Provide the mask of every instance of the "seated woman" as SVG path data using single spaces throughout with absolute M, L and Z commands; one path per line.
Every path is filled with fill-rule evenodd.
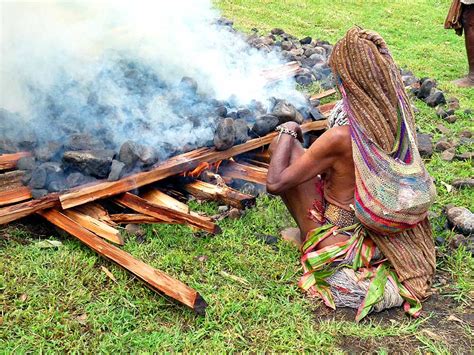
M 415 317 L 421 309 L 421 301 L 430 294 L 431 281 L 435 270 L 435 250 L 429 223 L 423 214 L 417 223 L 394 236 L 369 230 L 355 218 L 354 210 L 356 186 L 362 177 L 357 172 L 353 155 L 354 133 L 350 122 L 359 125 L 374 143 L 388 154 L 396 149 L 399 136 L 399 106 L 401 101 L 405 110 L 407 129 L 415 132 L 413 114 L 397 68 L 384 41 L 378 34 L 353 27 L 335 46 L 329 61 L 344 99 L 337 104 L 329 119 L 329 129 L 306 150 L 301 145 L 302 133 L 298 124 L 289 122 L 277 127 L 280 133 L 270 146 L 271 160 L 267 178 L 267 191 L 273 194 L 280 195 L 299 227 L 304 274 L 300 282 L 300 287 L 323 300 L 331 308 L 347 306 L 358 309 L 356 320 L 361 319 L 370 312 L 401 305 L 405 300 L 405 309 Z M 422 160 L 418 160 L 424 170 Z

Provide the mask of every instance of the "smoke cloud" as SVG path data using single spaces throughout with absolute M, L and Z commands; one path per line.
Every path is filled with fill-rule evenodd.
M 212 140 L 215 122 L 210 98 L 234 103 L 235 107 L 250 105 L 253 99 L 266 105 L 272 97 L 285 98 L 297 107 L 304 105 L 304 98 L 295 89 L 294 80 L 287 80 L 268 87 L 260 74 L 262 69 L 283 63 L 277 52 L 266 53 L 250 47 L 240 35 L 213 24 L 219 15 L 209 0 L 179 0 L 175 1 L 10 1 L 1 3 L 0 106 L 15 115 L 2 114 L 0 125 L 3 135 L 34 134 L 40 141 L 61 140 L 69 134 L 86 132 L 103 137 L 107 144 L 115 148 L 128 139 L 138 140 L 142 143 L 159 146 L 166 144 L 174 146 L 185 142 L 201 146 Z M 183 75 L 193 78 L 198 84 L 197 93 L 192 83 L 179 84 Z

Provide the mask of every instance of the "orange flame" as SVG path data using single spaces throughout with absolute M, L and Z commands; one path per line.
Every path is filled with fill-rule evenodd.
M 214 170 L 216 174 L 219 168 L 219 167 L 222 162 L 222 160 L 219 161 L 214 163 L 209 163 L 205 162 L 199 163 L 197 167 L 190 171 L 184 172 L 182 175 L 186 177 L 187 176 L 195 178 L 199 177 L 205 170 Z

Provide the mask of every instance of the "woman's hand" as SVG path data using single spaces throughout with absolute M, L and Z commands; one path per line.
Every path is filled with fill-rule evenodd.
M 297 138 L 302 144 L 304 140 L 303 135 L 303 133 L 299 124 L 293 121 L 289 121 L 289 122 L 284 123 L 280 126 L 282 126 L 297 133 Z

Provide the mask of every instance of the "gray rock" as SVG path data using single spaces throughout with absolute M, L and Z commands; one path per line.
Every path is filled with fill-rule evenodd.
M 25 172 L 21 178 L 21 183 L 26 186 L 26 184 L 27 186 L 30 180 L 31 180 L 32 172 L 30 171 L 25 171 Z
M 472 136 L 472 132 L 468 129 L 464 129 L 466 130 L 462 130 L 459 134 L 459 137 L 462 138 L 471 138 Z
M 271 114 L 275 116 L 279 119 L 279 124 L 286 122 L 295 120 L 297 111 L 295 107 L 291 104 L 287 102 L 284 100 L 278 100 L 274 107 L 273 108 Z
M 279 122 L 279 118 L 273 115 L 270 115 L 266 114 L 268 115 L 263 115 L 257 118 L 256 122 L 255 123 L 252 128 L 252 132 L 254 132 L 258 137 L 264 136 L 275 129 L 278 126 Z
M 142 162 L 144 166 L 151 166 L 156 163 L 157 163 L 159 159 L 159 155 L 158 154 L 153 147 L 149 146 L 142 146 L 142 148 L 140 152 L 140 157 L 139 157 L 141 164 Z
M 65 149 L 75 151 L 80 150 L 100 150 L 106 148 L 103 142 L 92 136 L 87 134 L 72 134 L 69 138 L 65 145 Z
M 62 148 L 61 144 L 56 142 L 50 141 L 45 144 L 38 147 L 34 150 L 34 154 L 38 161 L 43 161 L 43 162 L 52 160 L 58 157 L 60 152 Z
M 312 42 L 312 38 L 308 36 L 306 37 L 305 37 L 301 39 L 300 38 L 300 43 L 303 45 L 310 44 Z
M 287 41 L 282 41 L 281 45 L 281 49 L 285 51 L 290 51 L 293 46 L 291 42 Z
M 445 161 L 452 161 L 454 159 L 455 155 L 455 149 L 453 148 L 449 148 L 441 153 L 441 159 Z
M 49 183 L 47 188 L 49 192 L 59 192 L 67 190 L 68 188 L 67 184 L 64 178 L 61 177 L 54 180 Z
M 241 144 L 246 142 L 249 138 L 248 131 L 249 133 L 249 128 L 246 121 L 242 119 L 236 119 L 238 120 L 234 120 L 235 134 L 235 144 Z
M 183 76 L 179 84 L 179 88 L 187 93 L 196 94 L 198 86 L 197 82 L 193 78 L 185 76 L 184 78 Z
M 457 119 L 457 116 L 455 115 L 451 115 L 447 117 L 446 116 L 446 121 L 449 123 L 455 123 Z
M 471 211 L 466 208 L 462 207 L 451 207 L 446 210 L 446 214 L 448 221 L 449 225 L 451 226 L 456 230 L 465 235 L 469 235 L 473 234 L 474 230 L 474 215 Z
M 243 119 L 249 121 L 254 120 L 255 118 L 255 116 L 253 112 L 248 109 L 240 109 L 238 110 L 237 111 L 237 118 L 239 119 Z
M 48 194 L 48 190 L 44 189 L 32 189 L 31 192 L 33 199 L 40 199 Z
M 454 97 L 449 97 L 447 101 L 447 106 L 448 104 L 449 109 L 451 109 L 455 111 L 460 109 L 459 99 L 458 101 L 458 99 Z
M 274 28 L 271 30 L 271 34 L 276 35 L 280 35 L 284 34 L 284 30 L 280 28 Z
M 47 178 L 47 174 L 46 169 L 45 169 L 41 167 L 36 167 L 38 168 L 34 169 L 31 175 L 31 178 L 29 182 L 29 186 L 33 189 L 41 189 L 46 186 Z
M 290 52 L 293 56 L 302 56 L 304 54 L 304 50 L 301 48 L 293 48 L 295 49 L 291 49 Z
M 317 107 L 311 107 L 309 110 L 310 115 L 313 121 L 316 121 L 325 119 L 325 117 L 320 111 Z
M 442 106 L 438 106 L 440 107 L 437 107 L 436 111 L 436 115 L 441 118 L 446 119 L 444 118 L 448 117 L 448 115 L 444 108 Z
M 127 167 L 132 167 L 139 161 L 142 151 L 143 147 L 139 144 L 133 141 L 130 140 L 123 143 L 119 151 L 118 160 L 126 164 Z
M 405 87 L 410 86 L 418 81 L 416 77 L 412 75 L 405 75 L 403 76 L 402 77 L 403 82 L 405 86 Z
M 20 170 L 32 170 L 36 168 L 36 162 L 34 157 L 30 156 L 31 157 L 23 157 L 18 160 L 16 168 Z
M 235 134 L 236 132 L 233 120 L 231 118 L 227 118 L 219 121 L 218 125 L 215 132 L 213 141 L 215 146 L 217 150 L 224 150 L 228 149 L 234 145 L 235 139 Z
M 420 99 L 426 99 L 430 94 L 432 89 L 436 87 L 436 84 L 434 80 L 427 78 L 422 83 L 418 92 L 417 97 Z
M 448 149 L 452 148 L 452 144 L 447 141 L 444 139 L 436 143 L 434 149 L 438 152 L 442 152 Z
M 312 80 L 311 75 L 297 75 L 295 78 L 296 82 L 301 85 L 306 86 L 311 84 L 312 82 Z
M 425 102 L 428 106 L 433 107 L 437 107 L 435 106 L 446 104 L 446 102 L 443 91 L 436 90 L 435 91 L 425 98 Z
M 0 139 L 0 153 L 13 153 L 18 151 L 18 150 L 17 146 L 9 139 L 5 138 L 4 139 Z
M 122 162 L 117 160 L 113 160 L 112 162 L 111 169 L 109 175 L 107 179 L 109 181 L 115 181 L 121 178 L 122 177 L 125 170 L 126 165 Z
M 474 157 L 474 152 L 465 152 L 463 153 L 454 155 L 457 160 L 467 161 L 468 160 L 472 160 Z
M 419 133 L 417 136 L 418 144 L 418 148 L 419 152 L 422 157 L 427 158 L 431 157 L 433 152 L 433 147 L 431 135 Z
M 215 113 L 218 116 L 224 118 L 227 116 L 227 108 L 224 106 L 220 106 L 216 108 Z
M 84 151 L 69 151 L 65 152 L 62 159 L 65 166 L 92 176 L 100 178 L 105 178 L 109 175 L 114 153 L 112 150 L 86 150 Z
M 458 178 L 460 179 L 456 179 L 450 184 L 454 187 L 459 189 L 460 188 L 470 188 L 474 187 L 474 178 Z
M 39 166 L 45 169 L 48 175 L 55 174 L 60 174 L 64 171 L 63 170 L 60 163 L 56 162 L 47 162 L 43 163 Z
M 436 127 L 437 130 L 441 133 L 445 135 L 448 135 L 452 132 L 450 130 L 441 124 L 438 124 Z
M 87 176 L 86 176 L 79 172 L 74 172 L 70 174 L 69 174 L 66 179 L 66 183 L 70 188 L 86 184 L 95 180 L 94 178 Z

